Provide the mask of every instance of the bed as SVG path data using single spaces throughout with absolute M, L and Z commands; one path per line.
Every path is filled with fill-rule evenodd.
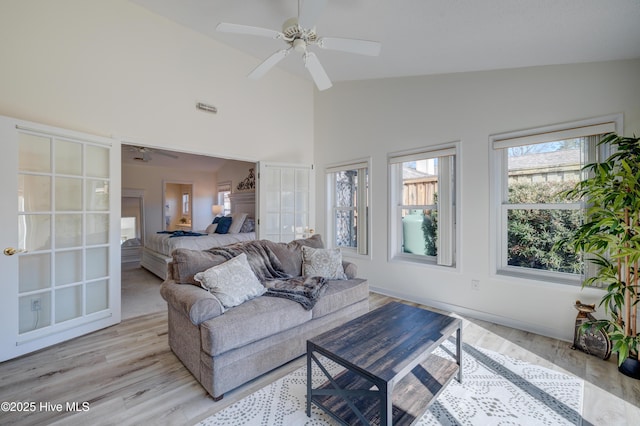
M 236 229 L 224 234 L 216 233 L 208 233 L 204 230 L 195 232 L 203 234 L 199 236 L 176 236 L 166 233 L 157 233 L 145 236 L 140 265 L 164 280 L 167 278 L 167 267 L 171 259 L 171 252 L 178 248 L 184 248 L 196 250 L 204 250 L 214 247 L 218 247 L 241 241 L 256 240 L 255 221 L 251 216 L 255 213 L 255 198 L 253 193 L 241 195 L 248 200 L 232 200 L 232 217 L 243 216 L 241 229 Z
M 235 242 L 253 240 L 257 237 L 255 232 L 243 232 L 245 233 L 223 234 L 205 234 L 201 236 L 185 236 L 173 237 L 169 234 L 154 234 L 145 239 L 145 246 L 142 253 L 141 266 L 164 280 L 167 276 L 167 266 L 171 259 L 171 252 L 177 248 L 184 248 L 196 250 L 205 250 L 214 247 L 218 247 L 234 243 Z

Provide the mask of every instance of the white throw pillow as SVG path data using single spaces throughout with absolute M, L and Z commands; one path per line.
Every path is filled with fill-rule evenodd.
M 265 293 L 266 289 L 258 280 L 248 263 L 246 254 L 243 253 L 238 256 L 228 261 L 210 268 L 202 272 L 195 274 L 194 279 L 201 284 L 203 288 L 209 291 L 218 298 L 225 308 L 233 307 Z
M 232 215 L 231 213 L 232 221 L 231 225 L 228 231 L 229 234 L 239 233 L 239 232 L 242 227 L 242 226 L 248 215 L 247 213 L 233 213 Z
M 213 223 L 209 225 L 208 225 L 205 231 L 208 234 L 214 234 L 216 229 L 218 225 L 217 223 Z
M 340 249 L 318 249 L 305 246 L 302 246 L 303 261 L 302 270 L 304 276 L 318 276 L 330 279 L 347 280 L 342 264 L 342 258 Z

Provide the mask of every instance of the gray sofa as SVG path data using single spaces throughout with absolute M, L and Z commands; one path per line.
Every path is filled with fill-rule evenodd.
M 347 280 L 330 280 L 324 287 L 324 292 L 312 309 L 308 310 L 298 303 L 289 299 L 264 295 L 254 298 L 239 305 L 225 310 L 215 296 L 201 287 L 194 279 L 194 275 L 215 265 L 223 263 L 226 259 L 207 250 L 201 251 L 178 249 L 171 254 L 173 258 L 168 268 L 169 278 L 162 284 L 161 295 L 168 303 L 168 335 L 170 348 L 215 400 L 222 398 L 224 393 L 306 353 L 307 339 L 338 326 L 367 312 L 369 308 L 368 298 L 369 294 L 368 282 L 364 279 L 356 278 L 357 266 L 348 262 L 342 262 Z M 300 276 L 302 272 L 302 246 L 322 248 L 323 244 L 319 234 L 309 238 L 288 243 L 276 243 L 262 239 L 257 243 L 273 252 L 281 264 L 282 269 L 291 276 Z

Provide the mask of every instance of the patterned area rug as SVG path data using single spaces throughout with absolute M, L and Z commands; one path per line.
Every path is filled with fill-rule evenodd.
M 462 384 L 453 379 L 417 424 L 421 426 L 432 425 L 536 425 L 582 425 L 583 380 L 487 350 L 463 344 L 463 376 Z M 251 425 L 270 426 L 275 425 L 288 426 L 311 425 L 333 426 L 338 424 L 320 409 L 312 404 L 312 418 L 306 417 L 306 365 L 201 422 L 200 426 L 238 426 Z M 451 342 L 445 342 L 435 353 L 440 356 L 451 359 L 456 350 Z M 313 379 L 315 387 L 326 380 L 318 368 L 313 364 Z M 329 370 L 332 374 L 343 369 L 334 363 Z

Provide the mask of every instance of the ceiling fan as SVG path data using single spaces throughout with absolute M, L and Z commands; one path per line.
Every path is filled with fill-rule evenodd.
M 152 158 L 151 153 L 153 153 L 165 156 L 176 159 L 179 157 L 177 156 L 163 151 L 145 147 L 131 146 L 128 151 L 135 152 L 133 159 L 138 161 L 149 162 Z
M 284 58 L 293 50 L 302 54 L 305 67 L 309 72 L 317 87 L 321 91 L 330 88 L 332 84 L 327 74 L 314 53 L 308 50 L 308 46 L 317 46 L 323 49 L 340 51 L 378 57 L 381 49 L 381 44 L 375 41 L 330 37 L 318 37 L 314 26 L 328 0 L 298 0 L 298 16 L 286 20 L 282 26 L 282 31 L 273 30 L 259 27 L 227 23 L 219 23 L 215 30 L 222 32 L 251 35 L 283 40 L 288 46 L 287 48 L 277 51 L 260 64 L 247 76 L 255 80 L 259 79 Z

